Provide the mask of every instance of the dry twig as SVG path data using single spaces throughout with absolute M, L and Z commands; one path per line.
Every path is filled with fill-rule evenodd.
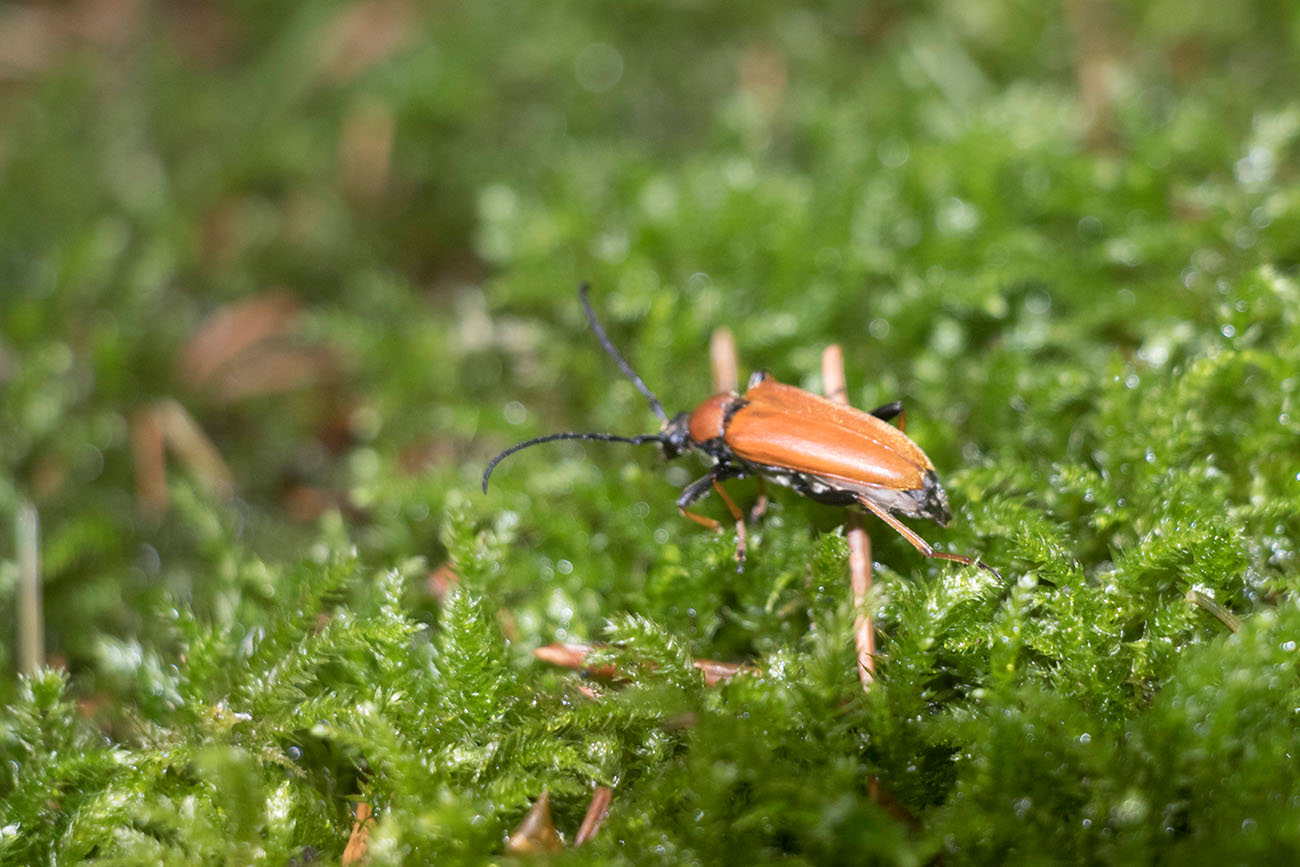
M 870 539 L 862 525 L 862 515 L 849 511 L 846 521 L 846 535 L 850 552 L 849 560 L 852 598 L 855 613 L 854 635 L 859 675 L 864 691 L 870 688 L 875 676 L 875 641 L 873 625 L 865 610 L 866 598 L 872 585 L 872 567 Z M 828 398 L 848 405 L 846 382 L 844 374 L 842 350 L 836 343 L 824 349 L 822 361 L 824 387 Z

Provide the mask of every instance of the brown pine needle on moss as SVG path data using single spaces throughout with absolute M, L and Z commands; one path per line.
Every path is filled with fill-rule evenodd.
M 580 846 L 591 839 L 597 834 L 606 815 L 612 800 L 612 789 L 604 786 L 597 786 L 594 790 L 590 804 L 579 829 L 574 839 L 574 847 Z
M 354 814 L 354 823 L 341 860 L 344 867 L 351 865 L 363 863 L 367 857 L 367 849 L 370 833 L 372 814 L 371 806 L 365 800 L 357 803 Z
M 858 674 L 863 690 L 869 689 L 875 678 L 875 639 L 874 626 L 865 611 L 866 600 L 871 588 L 872 578 L 871 544 L 860 514 L 851 510 L 846 513 L 846 537 L 849 547 L 850 589 L 854 612 L 854 637 Z M 847 404 L 848 398 L 842 351 L 837 343 L 825 348 L 822 357 L 822 371 L 825 393 L 829 398 Z

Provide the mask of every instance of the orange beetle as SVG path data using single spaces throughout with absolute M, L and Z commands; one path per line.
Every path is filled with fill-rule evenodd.
M 488 463 L 481 482 L 485 493 L 493 470 L 502 459 L 522 449 L 546 442 L 571 439 L 622 442 L 632 444 L 657 443 L 669 460 L 689 451 L 699 451 L 714 461 L 708 473 L 686 486 L 676 503 L 684 517 L 720 532 L 720 522 L 689 511 L 687 507 L 716 489 L 737 522 L 737 559 L 745 558 L 745 526 L 743 513 L 721 486 L 721 481 L 756 476 L 786 486 L 816 501 L 839 506 L 861 505 L 883 520 L 925 556 L 997 571 L 975 558 L 936 550 L 895 516 L 928 518 L 945 527 L 951 517 L 947 498 L 929 458 L 903 431 L 886 422 L 904 412 L 900 401 L 887 404 L 868 413 L 779 382 L 764 371 L 753 374 L 744 393 L 723 392 L 706 399 L 691 412 L 669 417 L 662 405 L 609 340 L 590 306 L 586 284 L 580 287 L 580 299 L 590 323 L 605 350 L 639 389 L 663 424 L 659 433 L 627 437 L 604 433 L 561 432 L 531 439 L 506 449 Z

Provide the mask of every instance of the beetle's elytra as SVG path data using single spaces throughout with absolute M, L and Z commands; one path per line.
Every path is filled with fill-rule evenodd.
M 684 488 L 676 503 L 681 514 L 711 529 L 721 530 L 720 522 L 687 510 L 690 505 L 716 489 L 737 521 L 738 559 L 745 559 L 744 516 L 719 483 L 752 476 L 779 483 L 819 502 L 842 506 L 861 505 L 885 522 L 924 555 L 997 571 L 972 557 L 937 551 L 896 517 L 925 518 L 946 526 L 950 517 L 948 501 L 930 459 L 903 431 L 887 422 L 903 413 L 901 401 L 888 404 L 868 413 L 777 381 L 764 371 L 753 374 L 743 395 L 733 391 L 712 395 L 693 410 L 670 418 L 659 401 L 613 345 L 591 309 L 586 284 L 578 290 L 586 315 L 603 347 L 649 402 L 662 424 L 660 432 L 629 437 L 606 433 L 561 432 L 530 439 L 505 450 L 490 461 L 481 479 L 484 492 L 494 468 L 506 457 L 522 449 L 547 442 L 569 439 L 658 444 L 669 460 L 692 450 L 712 459 L 710 471 Z

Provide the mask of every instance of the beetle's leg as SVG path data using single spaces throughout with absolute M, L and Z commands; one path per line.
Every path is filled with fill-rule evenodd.
M 739 565 L 737 570 L 743 570 L 743 564 L 746 558 L 747 548 L 747 534 L 744 514 L 721 485 L 717 477 L 713 478 L 712 485 L 724 502 L 731 513 L 736 523 L 737 540 L 736 557 Z
M 898 400 L 882 405 L 871 411 L 869 414 L 884 421 L 889 421 L 902 415 L 905 419 L 905 412 L 902 400 Z M 899 427 L 902 428 L 905 422 L 900 420 Z
M 687 486 L 679 497 L 676 504 L 681 515 L 715 532 L 722 532 L 722 526 L 719 521 L 688 510 L 687 507 L 708 494 L 714 484 L 717 477 L 716 473 L 712 472 L 707 475 L 696 480 Z
M 747 535 L 744 523 L 744 515 L 732 499 L 721 486 L 720 480 L 736 477 L 741 474 L 734 469 L 718 466 L 709 474 L 696 480 L 686 487 L 678 498 L 677 505 L 682 516 L 716 532 L 722 532 L 722 524 L 715 519 L 690 511 L 687 507 L 707 494 L 711 489 L 716 490 L 723 500 L 736 522 L 737 528 L 737 548 L 736 557 L 742 569 L 746 555 Z
M 769 502 L 765 481 L 762 476 L 757 477 L 758 489 L 758 496 L 748 515 L 748 521 L 755 523 L 764 515 L 768 506 Z
M 965 565 L 974 565 L 989 571 L 1001 581 L 1001 575 L 992 567 L 975 558 L 967 556 L 937 551 L 917 534 L 885 509 L 863 497 L 859 497 L 858 501 L 902 536 L 925 557 L 947 560 Z

